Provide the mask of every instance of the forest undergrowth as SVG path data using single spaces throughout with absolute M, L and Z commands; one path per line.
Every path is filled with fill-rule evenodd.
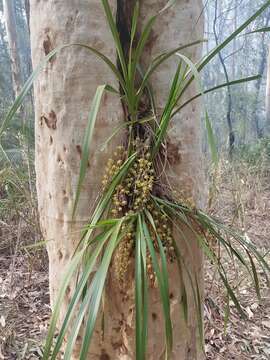
M 227 302 L 226 295 L 223 291 L 221 285 L 216 276 L 214 266 L 207 261 L 205 268 L 205 334 L 207 359 L 223 360 L 231 360 L 235 359 L 246 360 L 253 359 L 268 360 L 270 356 L 270 306 L 269 301 L 270 291 L 265 282 L 262 287 L 262 299 L 259 303 L 246 273 L 235 263 L 233 269 L 228 265 L 226 269 L 228 276 L 238 288 L 237 292 L 248 318 L 247 320 L 241 319 L 231 301 Z M 216 180 L 216 189 L 211 211 L 229 225 L 233 225 L 244 232 L 247 239 L 251 239 L 266 256 L 266 260 L 270 260 L 269 249 L 270 216 L 268 211 L 270 207 L 269 164 L 269 154 L 263 150 L 256 154 L 256 148 L 250 153 L 245 152 L 232 164 L 226 159 L 220 160 Z M 222 256 L 228 256 L 223 252 Z
M 42 346 L 48 326 L 50 316 L 48 278 L 48 262 L 35 217 L 35 211 L 32 207 L 34 194 L 31 199 L 22 192 L 16 191 L 14 182 L 7 183 L 8 176 L 2 176 L 0 180 L 0 211 L 6 215 L 1 217 L 0 232 L 0 359 L 39 359 L 42 355 Z M 232 280 L 248 319 L 241 319 L 233 303 L 227 300 L 227 296 L 212 263 L 205 262 L 205 303 L 204 307 L 206 356 L 210 360 L 242 360 L 255 359 L 266 360 L 270 358 L 270 305 L 268 300 L 270 293 L 266 283 L 262 283 L 262 301 L 258 302 L 254 288 L 244 270 L 235 263 L 235 268 L 227 267 L 228 278 Z M 251 238 L 270 261 L 269 248 L 270 216 L 268 211 L 270 207 L 269 164 L 269 156 L 260 149 L 258 155 L 247 154 L 245 149 L 232 163 L 226 157 L 222 157 L 216 170 L 211 194 L 210 212 L 224 221 L 228 225 L 232 225 L 243 231 L 247 239 Z M 223 250 L 216 248 L 217 252 Z

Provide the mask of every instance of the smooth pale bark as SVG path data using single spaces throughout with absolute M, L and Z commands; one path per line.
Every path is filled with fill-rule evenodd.
M 50 289 L 52 305 L 54 303 L 63 271 L 75 248 L 80 236 L 81 227 L 88 219 L 99 191 L 104 164 L 115 146 L 122 141 L 116 137 L 104 152 L 100 152 L 100 146 L 123 118 L 122 110 L 119 100 L 115 97 L 107 95 L 103 102 L 96 127 L 87 176 L 81 196 L 75 223 L 70 220 L 78 176 L 81 147 L 90 102 L 98 85 L 108 83 L 117 87 L 117 83 L 105 65 L 83 49 L 72 48 L 65 51 L 50 62 L 35 84 L 36 136 L 36 158 L 37 188 L 41 226 L 47 245 L 50 263 Z M 49 51 L 59 45 L 76 41 L 89 44 L 108 55 L 116 62 L 116 57 L 112 39 L 107 28 L 100 0 L 75 1 L 68 0 L 64 2 L 52 0 L 45 1 L 31 0 L 31 39 L 34 68 Z M 134 270 L 131 264 L 126 289 L 120 290 L 112 267 L 106 289 L 104 334 L 101 333 L 100 318 L 97 324 L 93 341 L 88 358 L 92 360 L 100 359 L 107 360 L 130 360 L 135 358 L 135 333 Z M 180 116 L 176 116 L 170 129 L 169 146 L 169 158 L 171 165 L 167 172 L 170 180 L 178 189 L 186 189 L 186 193 L 191 193 L 198 204 L 202 205 L 202 197 L 203 177 L 201 173 L 199 104 L 191 104 Z M 151 40 L 143 57 L 145 62 L 149 62 L 152 56 L 165 50 L 202 37 L 202 17 L 196 25 L 202 8 L 199 0 L 184 1 L 180 0 L 174 8 L 159 18 L 151 36 Z M 194 308 L 190 294 L 189 324 L 187 327 L 180 315 L 179 301 L 180 297 L 176 266 L 170 264 L 172 317 L 175 333 L 173 359 L 184 360 L 200 360 Z M 162 312 L 158 290 L 153 288 L 150 292 L 149 319 L 149 343 L 148 360 L 162 359 L 164 355 L 164 338 Z M 157 104 L 160 111 L 163 107 L 176 64 L 176 57 L 160 69 L 159 73 L 153 75 L 152 82 L 156 90 Z M 193 238 L 186 232 L 191 246 L 192 258 L 184 249 L 190 269 L 195 268 L 201 280 L 202 268 L 202 258 Z M 143 22 L 163 6 L 166 1 L 142 0 L 141 18 Z M 189 54 L 195 62 L 200 52 L 200 48 L 189 50 Z M 64 315 L 70 297 L 67 293 L 61 316 Z M 111 6 L 116 9 L 116 0 L 111 0 Z M 194 94 L 192 87 L 188 94 Z M 75 351 L 74 359 L 79 358 Z
M 5 19 L 6 29 L 9 48 L 9 52 L 11 65 L 12 77 L 13 85 L 13 89 L 15 97 L 17 97 L 20 91 L 21 87 L 21 76 L 20 61 L 18 48 L 17 37 L 16 23 L 15 10 L 15 1 L 9 0 L 3 0 L 4 15 Z
M 37 179 L 36 183 L 41 227 L 45 240 L 48 241 L 47 248 L 49 256 L 49 275 L 51 303 L 54 304 L 65 267 L 73 253 L 79 240 L 82 227 L 87 221 L 94 206 L 101 187 L 101 179 L 106 161 L 121 140 L 115 136 L 103 152 L 99 149 L 122 119 L 122 109 L 119 99 L 115 96 L 106 94 L 103 99 L 96 126 L 89 159 L 89 166 L 77 210 L 76 221 L 72 221 L 72 211 L 78 178 L 83 136 L 85 131 L 90 105 L 98 85 L 107 83 L 117 88 L 118 84 L 106 65 L 85 49 L 75 47 L 71 47 L 55 57 L 39 76 L 34 86 L 35 102 L 36 173 Z M 72 0 L 60 1 L 51 0 L 47 1 L 33 0 L 29 2 L 31 7 L 31 41 L 33 65 L 34 69 L 44 57 L 56 46 L 76 42 L 91 45 L 108 56 L 116 63 L 116 57 L 112 39 L 107 26 L 100 0 L 76 1 Z M 100 335 L 93 342 L 91 359 L 100 359 L 104 347 L 111 355 L 112 351 L 106 344 L 102 345 Z M 110 342 L 119 344 L 118 333 L 110 329 Z M 64 315 L 72 290 L 71 288 L 63 303 L 61 318 Z M 116 0 L 111 0 L 110 4 L 115 11 Z
M 200 112 L 201 108 L 199 102 L 193 102 L 173 118 L 168 135 L 167 150 L 168 163 L 165 171 L 167 180 L 175 190 L 184 193 L 186 197 L 192 197 L 198 207 L 203 207 L 205 202 L 205 180 L 202 167 Z M 159 17 L 151 34 L 151 39 L 143 56 L 143 60 L 146 66 L 156 54 L 157 55 L 168 49 L 172 49 L 203 37 L 202 0 L 178 0 L 175 6 Z M 177 275 L 177 265 L 170 265 L 171 310 L 174 332 L 173 360 L 194 360 L 201 359 L 203 355 L 199 345 L 198 332 L 196 320 L 196 313 L 189 279 L 184 275 L 189 297 L 189 303 L 188 326 L 183 319 L 179 320 L 179 307 L 178 303 L 181 297 L 178 285 L 180 281 Z M 180 59 L 175 55 L 171 60 L 165 63 L 152 75 L 151 82 L 155 95 L 157 109 L 158 113 L 163 110 L 168 94 L 169 88 Z M 190 271 L 195 272 L 203 295 L 203 258 L 195 237 L 184 229 L 188 247 L 179 231 L 175 229 L 175 238 L 186 260 L 186 264 Z M 153 292 L 152 296 L 156 300 L 153 312 L 159 315 L 157 319 L 152 318 L 149 331 L 151 348 L 147 359 L 160 359 L 162 352 L 162 326 L 161 315 L 162 311 L 158 303 L 158 295 Z M 141 0 L 141 20 L 144 24 L 148 18 L 162 8 L 168 1 L 164 0 L 160 1 L 152 0 Z M 201 45 L 189 49 L 183 53 L 195 62 L 201 57 Z M 191 86 L 186 94 L 186 98 L 190 98 L 196 91 L 195 86 Z M 154 336 L 150 337 L 152 332 Z

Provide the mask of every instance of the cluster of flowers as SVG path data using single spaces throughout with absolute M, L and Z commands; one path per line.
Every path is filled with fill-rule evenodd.
M 171 220 L 165 214 L 157 210 L 151 199 L 151 195 L 155 181 L 154 170 L 148 149 L 145 147 L 140 153 L 123 180 L 116 188 L 112 198 L 111 213 L 112 217 L 116 218 L 120 218 L 131 215 L 145 208 L 152 214 L 156 229 L 151 231 L 151 237 L 156 251 L 159 252 L 157 237 L 158 236 L 162 244 L 168 260 L 173 261 L 175 257 L 173 243 L 173 228 Z M 134 253 L 135 245 L 135 227 L 133 223 L 123 223 L 121 231 L 125 234 L 120 242 L 115 255 L 114 264 L 116 276 L 121 284 L 125 284 L 125 276 L 128 270 L 129 263 Z M 113 157 L 108 161 L 102 183 L 104 190 L 108 186 L 113 176 L 119 171 L 125 160 L 127 155 L 123 147 L 118 147 Z M 151 286 L 155 286 L 156 278 L 149 252 L 147 255 L 147 271 Z

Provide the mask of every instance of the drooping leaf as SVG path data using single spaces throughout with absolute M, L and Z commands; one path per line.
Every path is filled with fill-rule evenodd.
M 120 236 L 119 236 L 123 220 L 120 220 L 118 224 L 116 225 L 111 238 L 106 248 L 100 265 L 92 281 L 93 284 L 94 285 L 87 290 L 92 292 L 90 306 L 88 307 L 89 311 L 88 320 L 87 318 L 86 323 L 80 355 L 80 360 L 86 359 L 88 351 L 91 341 L 95 326 L 96 321 L 98 314 L 103 291 L 109 267 L 114 252 L 120 240 Z
M 144 218 L 139 217 L 140 226 L 142 226 L 145 240 L 151 256 L 153 266 L 158 283 L 163 311 L 164 319 L 165 323 L 166 343 L 166 353 L 168 358 L 171 355 L 173 340 L 172 326 L 170 314 L 170 304 L 169 293 L 166 284 L 166 279 L 164 279 L 165 274 L 161 271 L 158 263 L 158 259 L 153 245 L 149 230 Z
M 203 91 L 203 93 L 200 93 L 187 100 L 182 104 L 176 108 L 172 114 L 172 117 L 181 110 L 187 105 L 198 98 L 205 94 L 213 92 L 222 88 L 227 88 L 225 87 L 236 85 L 247 82 L 252 81 L 259 80 L 257 79 L 261 78 L 261 75 L 254 75 L 256 76 L 252 76 L 244 78 L 223 83 L 218 85 L 214 87 Z
M 95 125 L 100 105 L 102 97 L 106 87 L 106 85 L 102 85 L 97 88 L 95 95 L 92 101 L 90 111 L 88 117 L 87 125 L 82 148 L 82 157 L 80 165 L 80 169 L 77 187 L 76 188 L 76 192 L 74 204 L 72 217 L 74 217 L 77 207 L 80 195 L 88 166 L 89 157 L 89 153 Z
M 71 320 L 73 315 L 77 308 L 77 305 L 80 299 L 85 286 L 93 270 L 99 255 L 100 255 L 105 243 L 112 234 L 113 230 L 112 228 L 107 231 L 97 236 L 97 245 L 93 250 L 92 248 L 91 254 L 89 258 L 86 262 L 83 273 L 80 275 L 80 279 L 74 291 L 74 293 L 70 301 L 62 324 L 58 334 L 57 339 L 51 357 L 52 360 L 57 358 L 58 353 L 60 350 L 66 333 Z M 53 312 L 53 317 L 55 316 Z M 43 358 L 45 360 L 48 358 Z M 95 242 L 94 240 L 91 242 Z

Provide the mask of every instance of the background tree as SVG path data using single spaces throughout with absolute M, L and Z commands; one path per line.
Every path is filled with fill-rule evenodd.
M 24 1 L 26 16 L 28 29 L 30 33 L 30 4 L 29 0 L 26 0 Z
M 235 38 L 231 45 L 222 50 L 222 56 L 227 69 L 229 79 L 241 78 L 250 75 L 261 74 L 261 78 L 256 81 L 232 87 L 230 89 L 232 99 L 231 112 L 231 117 L 233 122 L 235 141 L 235 146 L 251 143 L 255 141 L 262 133 L 265 126 L 265 101 L 267 48 L 269 40 L 269 33 L 258 32 L 247 36 L 242 35 Z M 256 8 L 262 4 L 261 0 L 254 1 L 246 0 L 233 1 L 229 0 L 222 0 L 217 2 L 216 23 L 218 42 L 222 42 L 235 26 L 240 24 L 254 12 Z M 228 93 L 226 88 L 215 93 L 205 96 L 209 105 L 209 114 L 214 126 L 219 148 L 228 148 L 229 143 L 225 140 L 229 138 L 229 133 L 227 125 Z M 225 81 L 224 72 L 218 57 L 207 66 L 204 72 L 204 83 L 206 87 L 210 87 Z M 206 36 L 208 40 L 207 49 L 212 49 L 216 42 L 215 35 L 212 29 L 215 17 L 216 1 L 214 0 L 205 1 L 207 15 L 206 24 Z M 269 10 L 266 10 L 253 24 L 249 26 L 248 31 L 269 26 L 268 25 Z M 228 137 L 223 135 L 228 133 Z
M 270 131 L 270 52 L 268 52 L 267 70 L 267 77 L 266 94 L 266 134 L 269 135 Z
M 4 24 L 0 21 L 0 47 L 1 55 L 0 60 L 1 68 L 5 71 L 1 71 L 0 77 L 0 81 L 1 101 L 0 100 L 1 108 L 1 114 L 3 114 L 6 108 L 8 103 L 10 102 L 13 96 L 12 82 L 10 64 L 9 59 L 8 46 L 6 40 L 6 36 Z
M 6 28 L 7 35 L 9 47 L 9 51 L 11 64 L 12 74 L 13 86 L 14 96 L 16 97 L 19 95 L 22 84 L 22 80 L 21 67 L 18 47 L 18 43 L 17 26 L 16 22 L 15 1 L 3 0 L 4 12 Z
M 232 155 L 233 147 L 234 149 L 235 137 L 233 128 L 232 115 L 232 95 L 231 88 L 232 87 L 228 86 L 227 91 L 227 107 L 226 118 L 228 126 L 229 132 L 229 151 L 230 155 Z M 218 14 L 218 9 L 220 13 L 220 2 L 218 7 L 218 1 L 216 0 L 215 3 L 214 11 L 213 32 L 215 40 L 217 46 L 219 42 L 219 38 L 216 27 L 217 25 Z M 226 64 L 221 51 L 218 54 L 220 62 L 224 72 L 225 79 L 228 84 L 230 81 Z M 235 50 L 236 44 L 236 40 L 234 39 L 233 46 Z M 233 62 L 233 74 L 235 74 L 235 65 Z M 224 29 L 219 29 L 219 34 L 220 32 Z
M 0 87 L 2 90 L 0 103 L 1 107 L 7 107 L 18 93 L 20 90 L 23 84 L 30 75 L 32 71 L 29 34 L 27 30 L 27 21 L 25 4 L 23 0 L 9 1 L 4 2 L 1 0 L 0 3 L 0 26 L 0 51 L 1 77 Z M 29 121 L 27 126 L 31 123 L 33 107 L 33 102 L 31 92 L 27 97 L 27 101 L 23 105 L 24 111 L 20 114 L 24 119 L 23 124 Z M 21 125 L 19 120 L 13 123 L 17 128 Z M 6 11 L 4 15 L 4 6 L 5 5 Z M 8 19 L 8 23 L 5 19 L 7 15 Z

